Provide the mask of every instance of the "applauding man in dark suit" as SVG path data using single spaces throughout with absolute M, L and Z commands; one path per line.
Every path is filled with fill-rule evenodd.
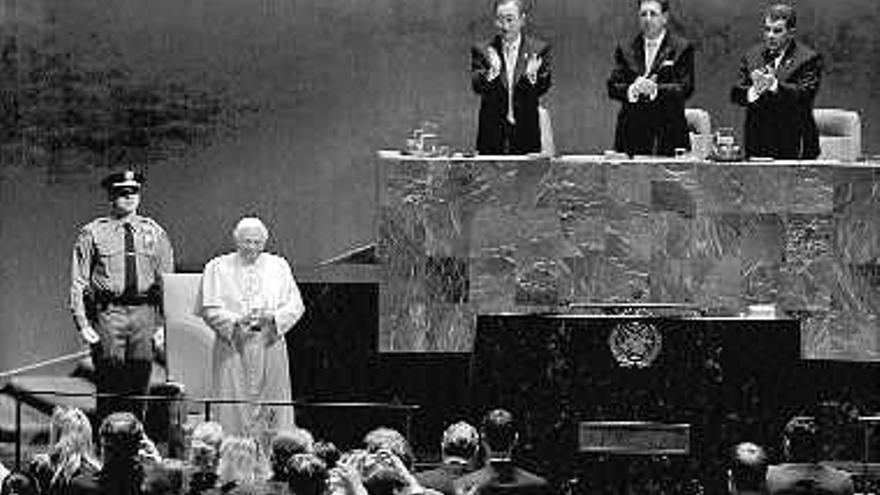
M 764 41 L 750 49 L 742 58 L 738 84 L 732 88 L 731 97 L 733 102 L 747 108 L 744 137 L 746 154 L 750 156 L 797 159 L 815 159 L 820 153 L 818 133 L 812 113 L 814 99 L 820 85 L 823 63 L 819 54 L 794 38 L 796 27 L 796 13 L 790 5 L 776 4 L 768 9 L 764 18 Z
M 477 144 L 477 152 L 484 154 L 522 154 L 541 151 L 541 141 L 538 112 L 539 99 L 551 86 L 550 44 L 523 33 L 526 22 L 523 0 L 495 0 L 495 23 L 500 31 L 496 36 L 472 47 L 471 80 L 473 89 L 481 98 Z
M 676 148 L 690 149 L 689 134 L 684 112 L 685 102 L 694 91 L 694 51 L 691 42 L 667 29 L 669 14 L 669 0 L 640 0 L 639 5 L 639 19 L 641 31 L 630 43 L 618 45 L 614 55 L 615 65 L 607 83 L 609 96 L 623 103 L 618 117 L 615 135 L 615 150 L 632 155 L 673 155 Z

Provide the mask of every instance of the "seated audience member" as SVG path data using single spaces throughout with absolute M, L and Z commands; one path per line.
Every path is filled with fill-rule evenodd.
M 766 485 L 765 481 L 768 464 L 768 458 L 763 448 L 753 443 L 743 442 L 733 448 L 730 467 L 727 472 L 729 495 L 742 495 L 761 494 L 765 493 Z
M 187 495 L 197 495 L 213 488 L 217 485 L 218 478 L 217 474 L 220 446 L 224 437 L 222 427 L 218 422 L 203 422 L 196 426 L 192 435 L 188 456 L 190 472 L 188 479 Z
M 312 453 L 298 453 L 293 455 L 289 458 L 285 469 L 287 476 L 288 487 L 291 494 L 300 495 L 321 495 L 325 492 L 328 476 L 327 465 L 321 458 Z
M 844 495 L 852 494 L 854 490 L 852 478 L 848 473 L 819 463 L 819 450 L 818 433 L 815 421 L 811 418 L 801 417 L 794 417 L 786 425 L 783 435 L 783 453 L 787 462 L 769 467 L 767 474 L 767 493 L 784 495 L 789 494 Z
M 474 462 L 479 446 L 479 434 L 475 427 L 465 422 L 458 422 L 449 426 L 444 432 L 441 443 L 441 465 L 434 469 L 415 474 L 418 481 L 425 487 L 434 489 L 446 495 L 455 495 L 454 481 L 473 469 Z
M 0 495 L 38 495 L 41 493 L 38 485 L 35 479 L 27 473 L 17 472 L 9 472 L 3 479 L 0 491 Z
M 766 10 L 763 21 L 763 42 L 753 46 L 743 56 L 740 64 L 739 81 L 731 90 L 731 99 L 735 103 L 746 108 L 744 139 L 746 155 L 787 159 L 814 159 L 820 154 L 818 130 L 813 115 L 813 104 L 820 85 L 823 67 L 823 60 L 820 54 L 795 38 L 797 23 L 796 12 L 792 6 L 784 4 L 774 4 Z
M 454 482 L 456 492 L 464 494 L 477 494 L 484 492 L 503 494 L 540 494 L 549 493 L 549 485 L 545 479 L 515 465 L 512 460 L 512 454 L 518 441 L 518 434 L 513 415 L 509 411 L 502 409 L 495 409 L 486 414 L 481 426 L 481 440 L 487 456 L 487 463 L 483 468 L 462 477 Z
M 314 453 L 324 461 L 328 469 L 332 469 L 336 467 L 341 455 L 341 453 L 333 442 L 327 441 L 318 441 L 314 443 L 313 448 Z
M 288 462 L 293 455 L 312 452 L 314 441 L 312 434 L 308 430 L 301 428 L 292 429 L 279 431 L 273 438 L 270 443 L 270 455 L 271 481 L 287 482 L 286 471 Z
M 367 433 L 364 438 L 364 443 L 366 451 L 374 454 L 382 450 L 388 450 L 397 456 L 408 469 L 412 469 L 415 460 L 411 446 L 407 440 L 399 431 L 386 427 L 379 427 Z
M 73 477 L 83 474 L 96 474 L 100 469 L 100 464 L 94 452 L 92 439 L 93 435 L 89 419 L 80 409 L 72 408 L 56 407 L 53 411 L 50 424 L 50 443 L 47 453 L 35 455 L 28 469 L 40 486 L 40 490 L 44 495 L 65 493 Z
M 81 474 L 72 480 L 69 493 L 73 495 L 140 495 L 142 491 L 142 484 L 144 477 L 144 469 L 141 452 L 145 437 L 143 425 L 131 412 L 117 412 L 105 417 L 99 429 L 99 433 L 101 449 L 102 467 L 97 473 Z
M 219 493 L 228 493 L 241 485 L 254 486 L 263 480 L 263 470 L 258 455 L 258 449 L 256 441 L 252 438 L 229 436 L 224 439 L 221 445 L 218 469 L 218 481 Z

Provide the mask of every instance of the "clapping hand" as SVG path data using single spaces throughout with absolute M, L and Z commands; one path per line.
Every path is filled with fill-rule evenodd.
M 535 53 L 533 53 L 528 56 L 526 67 L 525 70 L 525 74 L 528 78 L 533 84 L 536 82 L 537 78 L 538 71 L 542 64 L 542 59 Z
M 490 65 L 490 75 L 497 75 L 501 70 L 501 60 L 500 56 L 497 51 L 493 46 L 489 46 L 486 50 L 486 56 L 488 61 Z
M 752 85 L 755 89 L 755 92 L 760 95 L 761 94 L 774 86 L 776 82 L 776 78 L 772 71 L 761 69 L 755 69 L 750 74 Z

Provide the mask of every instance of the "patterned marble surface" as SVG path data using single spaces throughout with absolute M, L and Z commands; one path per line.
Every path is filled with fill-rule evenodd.
M 711 315 L 736 315 L 751 304 L 774 303 L 802 323 L 802 355 L 812 359 L 880 360 L 878 330 L 880 267 L 880 228 L 875 220 L 880 212 L 880 167 L 865 164 L 845 165 L 818 162 L 720 163 L 648 159 L 617 161 L 588 156 L 549 158 L 503 157 L 421 159 L 382 152 L 378 160 L 377 185 L 379 196 L 379 256 L 384 269 L 380 301 L 380 351 L 469 351 L 473 343 L 476 314 L 552 310 L 567 302 L 668 302 L 697 304 Z

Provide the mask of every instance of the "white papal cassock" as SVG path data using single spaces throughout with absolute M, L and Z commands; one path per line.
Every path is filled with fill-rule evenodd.
M 238 253 L 231 253 L 212 259 L 205 267 L 203 276 L 200 313 L 205 322 L 216 332 L 212 366 L 214 397 L 262 401 L 290 401 L 292 397 L 287 352 L 284 336 L 304 314 L 304 306 L 289 265 L 283 257 L 262 252 L 252 264 L 246 264 Z M 294 426 L 293 407 L 242 405 L 214 405 L 215 418 L 222 424 L 225 433 L 251 436 L 265 445 L 277 429 Z M 255 310 L 265 310 L 274 317 L 275 327 L 265 325 L 256 331 L 234 331 L 235 321 Z

